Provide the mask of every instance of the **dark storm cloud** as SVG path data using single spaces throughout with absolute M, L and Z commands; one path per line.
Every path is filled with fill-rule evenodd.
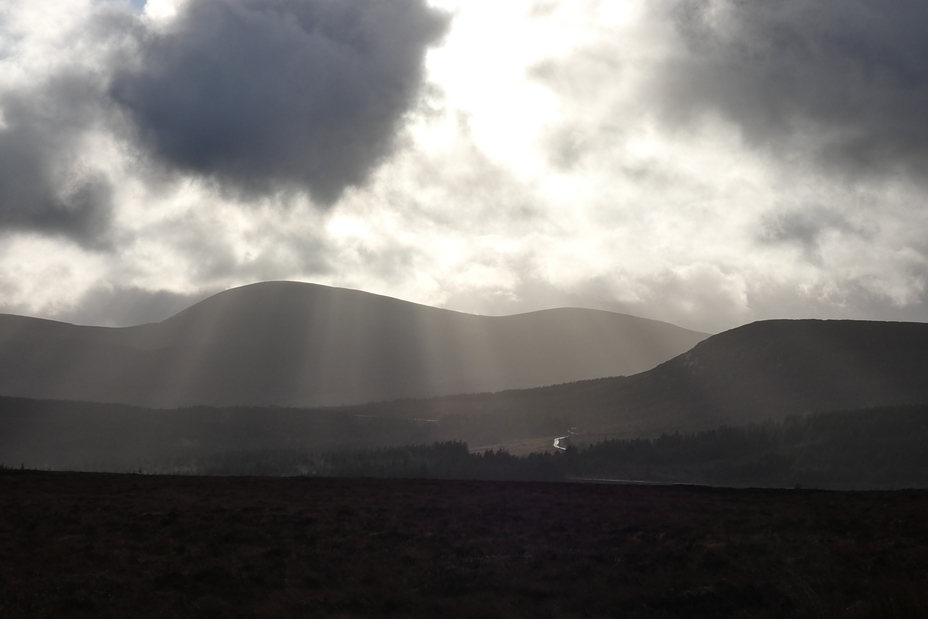
M 79 164 L 81 140 L 84 130 L 98 121 L 99 101 L 89 81 L 79 76 L 57 78 L 27 92 L 18 92 L 0 97 L 5 127 L 0 130 L 0 230 L 26 230 L 69 237 L 86 246 L 100 245 L 108 226 L 112 208 L 110 183 L 100 173 L 81 169 Z
M 97 165 L 86 141 L 95 133 L 119 132 L 120 123 L 112 113 L 114 106 L 105 91 L 109 63 L 120 56 L 117 50 L 139 35 L 141 26 L 137 16 L 128 6 L 113 2 L 96 6 L 85 17 L 83 31 L 70 33 L 68 44 L 73 47 L 61 52 L 59 57 L 47 49 L 43 58 L 56 68 L 44 74 L 42 70 L 25 72 L 31 79 L 0 92 L 0 232 L 26 231 L 68 238 L 86 248 L 113 249 L 109 235 L 114 207 L 112 183 Z M 0 18 L 0 61 L 9 60 L 14 66 L 20 60 L 16 44 L 22 35 L 3 31 L 4 24 Z M 79 63 L 88 59 L 73 50 L 97 54 L 100 66 Z
M 672 0 L 667 3 L 685 46 L 657 74 L 656 104 L 666 119 L 679 124 L 695 120 L 710 112 L 738 124 L 747 140 L 756 146 L 777 149 L 782 155 L 805 151 L 829 169 L 854 175 L 897 172 L 920 174 L 928 170 L 928 3 L 920 0 Z
M 362 184 L 374 167 L 391 152 L 400 122 L 415 103 L 424 72 L 424 51 L 444 33 L 446 16 L 426 6 L 423 0 L 198 0 L 187 2 L 167 29 L 144 38 L 138 65 L 119 71 L 111 85 L 111 96 L 128 110 L 148 148 L 171 167 L 218 181 L 223 188 L 251 195 L 306 189 L 319 204 L 332 204 L 348 186 Z

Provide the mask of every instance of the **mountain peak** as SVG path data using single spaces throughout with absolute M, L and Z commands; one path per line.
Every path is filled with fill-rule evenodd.
M 707 335 L 655 321 L 602 311 L 568 308 L 497 317 L 467 314 L 354 290 L 305 283 L 281 281 L 254 284 L 220 292 L 159 323 L 103 330 L 72 325 L 54 331 L 36 322 L 28 329 L 8 329 L 0 345 L 0 395 L 116 402 L 149 406 L 179 406 L 199 404 L 316 406 L 522 388 L 643 371 L 692 347 Z

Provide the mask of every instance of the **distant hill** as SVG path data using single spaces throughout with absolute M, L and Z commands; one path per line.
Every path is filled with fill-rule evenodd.
M 478 316 L 429 307 L 364 292 L 293 282 L 269 282 L 232 289 L 209 298 L 160 323 L 123 328 L 89 327 L 11 315 L 0 315 L 0 396 L 120 403 L 151 407 L 250 405 L 324 406 L 526 388 L 586 379 L 640 373 L 691 348 L 708 335 L 668 324 L 610 312 L 582 309 L 556 309 L 502 317 Z
M 157 410 L 76 402 L 27 400 L 0 397 L 0 463 L 28 462 L 36 465 L 93 467 L 110 462 L 114 468 L 131 468 L 138 463 L 248 450 L 305 449 L 317 452 L 348 447 L 372 447 L 463 440 L 475 448 L 537 438 L 542 446 L 576 428 L 573 444 L 586 444 L 610 437 L 653 437 L 662 433 L 691 432 L 811 413 L 893 406 L 928 404 L 928 328 L 927 324 L 844 321 L 777 321 L 758 322 L 709 338 L 687 352 L 648 371 L 628 377 L 587 380 L 532 389 L 310 409 L 228 407 Z
M 646 372 L 626 377 L 601 379 L 506 393 L 443 398 L 420 403 L 406 403 L 402 415 L 439 417 L 484 415 L 497 418 L 496 425 L 546 424 L 558 419 L 578 427 L 581 433 L 596 435 L 652 436 L 664 432 L 699 430 L 768 419 L 783 419 L 786 415 L 884 406 L 928 403 L 928 324 L 858 321 L 775 320 L 752 323 L 708 338 L 689 351 Z M 402 403 L 392 405 L 400 411 Z

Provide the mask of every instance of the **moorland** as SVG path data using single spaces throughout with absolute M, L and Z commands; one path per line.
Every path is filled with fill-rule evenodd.
M 0 613 L 5 617 L 370 617 L 916 617 L 928 611 L 928 491 L 844 492 L 559 483 L 131 475 L 6 470 L 0 472 Z

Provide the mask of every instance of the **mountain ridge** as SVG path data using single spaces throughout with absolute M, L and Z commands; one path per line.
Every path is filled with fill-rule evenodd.
M 465 440 L 472 446 L 505 446 L 527 440 L 543 448 L 573 427 L 572 441 L 590 443 L 606 438 L 642 438 L 781 420 L 792 415 L 928 404 L 928 324 L 903 322 L 782 320 L 756 322 L 713 337 L 648 371 L 629 376 L 590 379 L 529 389 L 513 389 L 494 393 L 460 394 L 428 399 L 405 399 L 327 408 L 239 407 L 194 407 L 165 410 L 133 408 L 125 405 L 41 400 L 18 400 L 0 396 L 0 461 L 29 461 L 90 464 L 106 455 L 130 468 L 143 454 L 150 460 L 237 451 L 297 448 L 314 450 L 427 443 L 438 440 Z
M 533 411 L 539 420 L 561 417 L 585 431 L 630 436 L 654 435 L 663 432 L 704 430 L 723 425 L 782 419 L 788 415 L 872 407 L 928 403 L 928 323 L 801 319 L 758 321 L 707 338 L 692 349 L 640 374 L 622 377 L 608 377 L 493 395 L 440 398 L 421 405 L 432 415 L 502 414 L 517 417 Z
M 0 394 L 9 396 L 111 402 L 153 407 L 196 405 L 253 405 L 320 406 L 524 388 L 588 378 L 640 372 L 690 348 L 707 335 L 661 322 L 598 310 L 563 308 L 506 316 L 481 316 L 406 302 L 377 294 L 294 282 L 265 282 L 223 291 L 160 322 L 120 328 L 80 326 L 23 317 L 0 316 Z

